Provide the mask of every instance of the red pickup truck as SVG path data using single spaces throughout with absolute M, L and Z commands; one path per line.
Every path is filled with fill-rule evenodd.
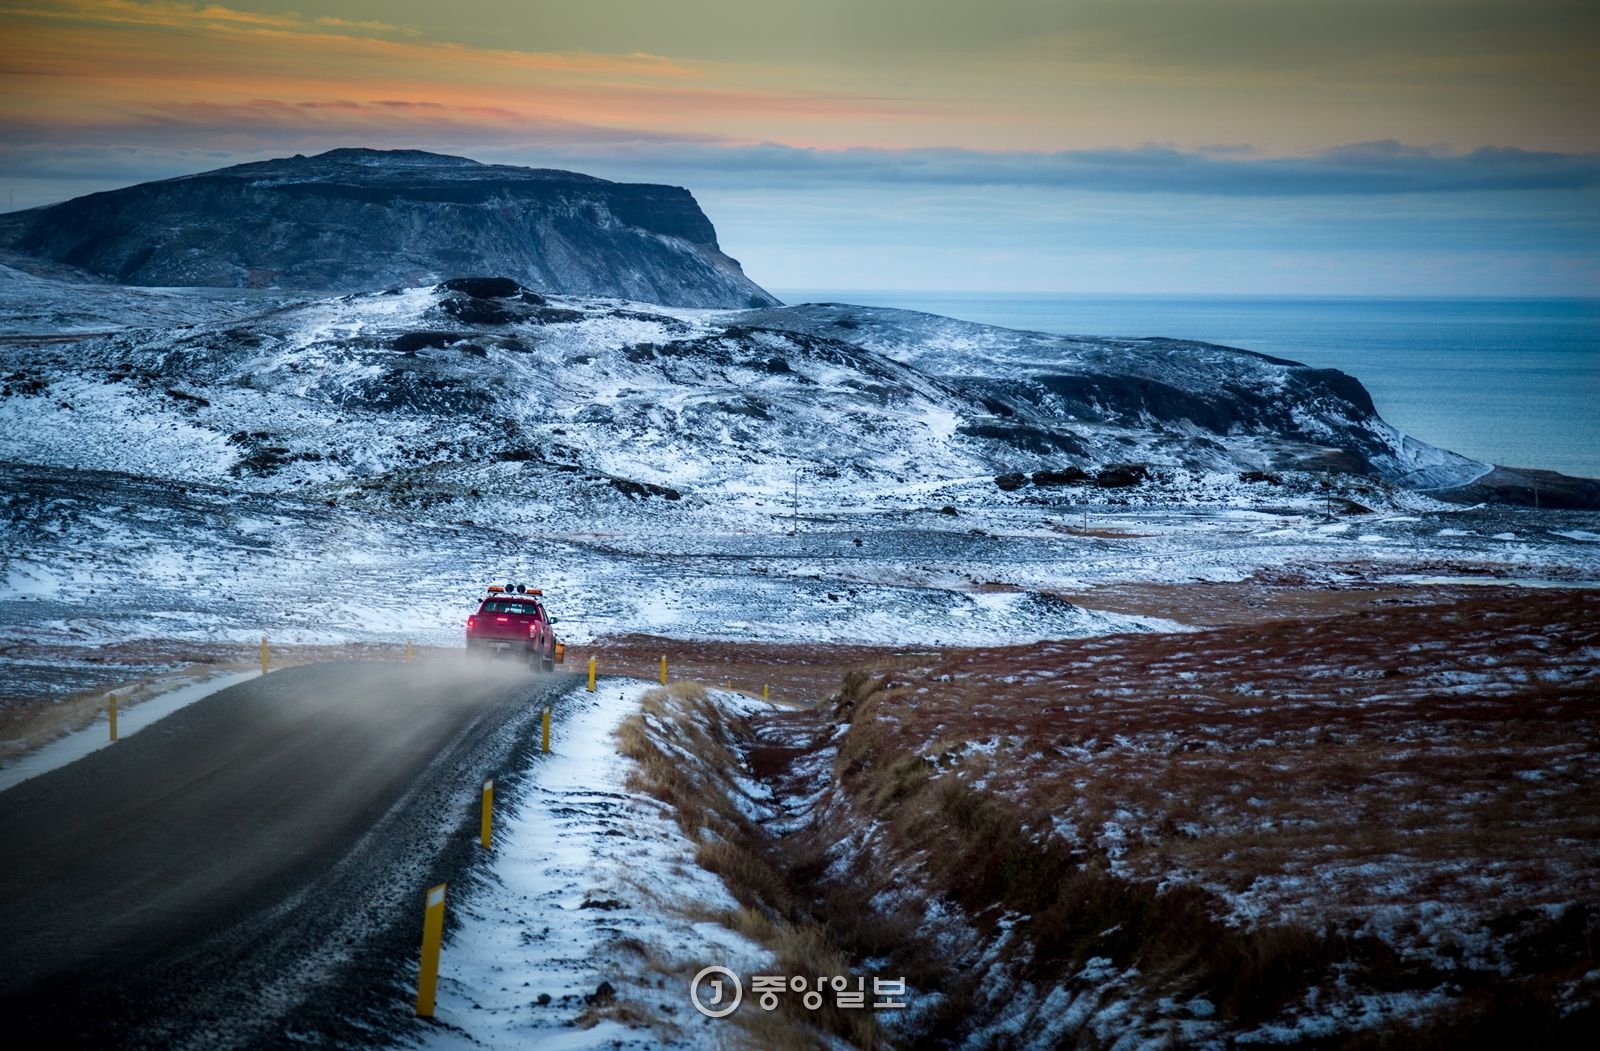
M 553 629 L 553 619 L 548 616 L 542 604 L 542 591 L 519 585 L 490 585 L 475 614 L 468 617 L 466 623 L 466 646 L 469 651 L 504 653 L 525 658 L 534 670 L 551 671 L 561 657 L 565 647 L 556 641 Z

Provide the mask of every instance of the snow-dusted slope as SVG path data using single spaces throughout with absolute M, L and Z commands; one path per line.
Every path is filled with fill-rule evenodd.
M 967 325 L 907 312 L 816 306 L 730 313 L 668 309 L 593 298 L 546 298 L 505 283 L 471 282 L 323 299 L 274 299 L 249 316 L 241 300 L 206 304 L 222 320 L 197 323 L 195 306 L 172 293 L 102 291 L 89 311 L 72 288 L 13 274 L 0 286 L 27 306 L 12 313 L 64 329 L 125 328 L 69 340 L 16 338 L 0 423 L 0 452 L 16 461 L 102 469 L 401 507 L 448 503 L 470 518 L 478 501 L 497 517 L 534 515 L 528 497 L 586 515 L 597 501 L 685 499 L 684 507 L 783 501 L 801 473 L 807 487 L 868 499 L 909 486 L 1043 471 L 1090 479 L 1111 465 L 1139 464 L 1133 479 L 1169 471 L 1298 470 L 1373 475 L 1416 488 L 1462 484 L 1490 468 L 1401 436 L 1376 416 L 1364 391 L 1349 376 L 1226 348 L 1170 341 L 1062 339 Z
M 1206 438 L 1230 447 L 1216 462 L 1247 462 L 1272 454 L 1274 466 L 1291 467 L 1306 453 L 1295 442 L 1348 454 L 1348 458 L 1322 456 L 1321 469 L 1370 471 L 1408 488 L 1443 488 L 1462 485 L 1488 473 L 1492 467 L 1407 437 L 1379 418 L 1367 392 L 1353 376 L 1234 348 L 1170 338 L 1125 339 L 1061 336 L 996 328 L 917 312 L 836 304 L 808 304 L 798 308 L 752 312 L 753 322 L 794 332 L 852 338 L 860 345 L 937 376 L 956 378 L 995 401 L 1004 424 L 1027 440 L 1041 427 L 1060 427 L 1066 420 L 1080 436 L 1108 423 L 1120 429 L 1174 431 L 1191 439 L 1186 455 L 1205 461 Z M 1245 452 L 1235 438 L 1261 434 L 1286 441 L 1275 449 Z
M 986 643 L 1168 626 L 1163 618 L 1114 617 L 1063 603 L 1052 594 L 1110 580 L 1239 579 L 1266 567 L 1346 561 L 1409 567 L 1446 557 L 1489 558 L 1531 574 L 1594 563 L 1592 515 L 1532 527 L 1503 518 L 1438 525 L 1439 504 L 1396 487 L 1470 476 L 1482 468 L 1389 431 L 1351 379 L 1224 348 L 1164 341 L 1060 340 L 901 312 L 818 306 L 735 312 L 663 308 L 589 297 L 546 298 L 493 279 L 340 297 L 75 285 L 0 269 L 0 482 L 0 637 L 69 648 L 112 638 L 325 641 L 364 637 L 456 643 L 461 615 L 487 579 L 522 579 L 550 586 L 571 639 L 629 632 L 807 642 Z M 1328 514 L 1378 509 L 1358 530 Z M 60 661 L 44 656 L 38 681 L 62 679 Z

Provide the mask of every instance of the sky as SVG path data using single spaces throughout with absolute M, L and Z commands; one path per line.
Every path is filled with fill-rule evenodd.
M 751 278 L 773 289 L 1380 295 L 1600 295 L 1600 5 L 1591 0 L 773 0 L 382 0 L 179 2 L 175 0 L 0 0 L 0 208 L 18 209 L 156 178 L 333 147 L 413 148 L 690 188 Z

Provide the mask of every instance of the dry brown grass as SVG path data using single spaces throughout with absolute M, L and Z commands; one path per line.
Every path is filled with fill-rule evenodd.
M 1468 586 L 1415 586 L 1379 582 L 1318 585 L 1302 574 L 1278 571 L 1258 573 L 1247 580 L 1235 582 L 1135 582 L 1107 584 L 1079 591 L 1055 592 L 1056 597 L 1090 608 L 1125 614 L 1166 618 L 1197 627 L 1245 626 L 1284 620 L 1303 620 L 1357 613 L 1400 602 L 1421 605 L 1441 605 L 1471 598 L 1476 588 Z M 1489 568 L 1454 564 L 1449 566 L 1407 567 L 1418 573 L 1433 572 L 1467 576 L 1488 576 Z M 1392 576 L 1394 567 L 1339 566 L 1343 573 L 1359 575 L 1369 568 L 1376 577 Z
M 660 657 L 668 657 L 670 682 L 695 681 L 718 687 L 726 686 L 748 696 L 759 697 L 764 684 L 770 686 L 770 699 L 776 703 L 809 706 L 833 694 L 841 676 L 851 669 L 866 665 L 894 665 L 923 659 L 915 652 L 886 647 L 677 640 L 645 635 L 628 635 L 600 639 L 588 644 L 574 644 L 567 650 L 567 669 L 584 672 L 590 657 L 596 657 L 600 674 L 626 676 L 654 683 L 658 678 Z
M 1130 636 L 961 653 L 922 670 L 864 671 L 846 678 L 833 710 L 851 723 L 834 768 L 849 809 L 834 808 L 817 834 L 839 838 L 868 821 L 884 830 L 873 857 L 860 856 L 846 880 L 883 888 L 893 883 L 883 870 L 916 871 L 920 893 L 954 900 L 981 927 L 1010 916 L 1031 950 L 1015 963 L 1019 976 L 1059 982 L 1091 956 L 1138 968 L 1154 988 L 1208 996 L 1235 1025 L 1266 1017 L 1337 970 L 1352 987 L 1385 990 L 1439 985 L 1443 966 L 1474 990 L 1462 1010 L 1553 997 L 1600 963 L 1600 743 L 1600 623 L 1585 593 L 1479 590 L 1445 606 L 1394 601 L 1356 611 L 1172 636 Z M 1408 1029 L 1410 1041 L 1449 1046 L 1441 1028 L 1426 1038 Z M 1443 927 L 1428 922 L 1428 911 L 1451 913 Z
M 721 878 L 740 907 L 714 918 L 769 949 L 774 954 L 774 973 L 789 975 L 845 975 L 851 973 L 852 956 L 838 946 L 828 923 L 816 915 L 805 882 L 796 879 L 794 859 L 752 822 L 732 799 L 739 790 L 730 774 L 750 772 L 746 751 L 755 739 L 748 722 L 731 717 L 696 682 L 677 682 L 644 695 L 640 713 L 624 721 L 618 732 L 620 750 L 635 762 L 629 786 L 669 804 L 681 829 L 696 845 L 696 862 Z M 878 1043 L 877 1023 L 870 1012 L 841 1010 L 829 1002 L 817 1011 L 805 1011 L 797 997 L 784 997 L 777 1011 L 743 1010 L 731 1020 L 740 1027 L 746 1046 L 757 1048 L 808 1048 L 829 1046 L 819 1033 L 828 1033 L 867 1049 Z
M 1342 617 L 1177 636 L 1124 637 L 964 655 L 880 694 L 877 712 L 895 716 L 853 728 L 845 761 L 867 752 L 898 755 L 872 786 L 893 796 L 906 777 L 907 757 L 950 755 L 950 774 L 1069 823 L 1081 842 L 1115 850 L 1120 871 L 1147 878 L 1167 878 L 1182 865 L 1200 882 L 1243 889 L 1264 878 L 1296 877 L 1313 855 L 1320 873 L 1387 861 L 1427 868 L 1433 900 L 1477 901 L 1484 895 L 1479 860 L 1493 860 L 1514 906 L 1600 894 L 1600 876 L 1581 860 L 1600 845 L 1600 795 L 1590 789 L 1600 774 L 1600 715 L 1592 702 L 1600 689 L 1600 626 L 1582 594 L 1555 592 L 1441 607 L 1395 607 Z M 1291 881 L 1284 895 L 1256 894 L 1264 911 L 1293 910 L 1305 892 Z M 970 758 L 951 747 L 952 732 L 992 747 Z M 1122 831 L 1121 843 L 1106 839 L 1108 822 Z M 1448 863 L 1464 865 L 1452 890 Z M 1314 911 L 1325 917 L 1331 902 L 1321 897 Z

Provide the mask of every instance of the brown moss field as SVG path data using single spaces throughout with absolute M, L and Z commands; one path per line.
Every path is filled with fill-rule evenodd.
M 705 771 L 730 764 L 769 789 L 777 817 L 765 826 L 729 815 L 709 856 L 746 909 L 788 933 L 807 928 L 830 953 L 913 975 L 940 1000 L 897 1037 L 917 1045 L 1098 1042 L 1119 1031 L 1180 1045 L 1246 1036 L 1313 1046 L 1491 1046 L 1513 1034 L 1564 1047 L 1600 1019 L 1600 613 L 1588 590 L 1497 587 L 1282 590 L 1257 583 L 1194 586 L 1213 626 L 1183 633 L 1126 635 L 946 652 L 817 651 L 802 674 L 791 649 L 699 647 L 680 664 L 709 684 L 770 681 L 805 695 L 821 669 L 857 661 L 828 702 L 729 722 Z M 687 778 L 671 775 L 675 800 L 735 790 L 715 773 Z M 660 642 L 635 638 L 608 651 L 613 662 L 643 664 Z M 1122 590 L 1127 602 L 1162 600 L 1165 589 Z M 1063 1005 L 1077 1004 L 1072 1027 L 1059 1023 Z
M 1516 907 L 1600 895 L 1600 718 L 1600 616 L 1583 591 L 1471 596 L 1441 605 L 1390 605 L 1361 612 L 1161 636 L 1124 636 L 964 653 L 889 682 L 869 700 L 870 726 L 857 717 L 844 755 L 902 754 L 1014 804 L 1047 813 L 1058 834 L 1105 849 L 1117 871 L 1140 877 L 1187 880 L 1224 889 L 1251 916 L 1282 917 L 1409 901 Z

